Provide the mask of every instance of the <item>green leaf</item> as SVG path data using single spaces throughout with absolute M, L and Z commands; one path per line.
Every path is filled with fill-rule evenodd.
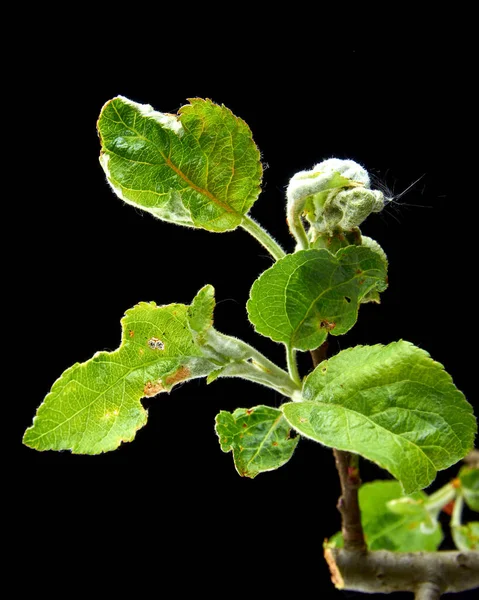
M 454 542 L 457 548 L 462 551 L 475 550 L 479 550 L 479 522 L 470 522 L 464 525 L 451 526 L 451 531 Z
M 396 481 L 376 481 L 362 485 L 359 491 L 359 503 L 361 511 L 361 519 L 367 545 L 369 550 L 386 550 L 402 552 L 427 551 L 436 551 L 443 538 L 441 526 L 437 521 L 432 521 L 429 514 L 424 505 L 428 497 L 424 492 L 418 492 L 410 496 L 403 496 L 400 484 Z M 338 533 L 328 541 L 336 546 L 343 546 L 342 534 Z
M 150 105 L 141 105 L 120 96 L 106 103 L 101 112 L 98 124 L 98 130 L 102 145 L 101 164 L 114 191 L 124 201 L 149 212 L 161 219 L 179 224 L 220 232 L 236 229 L 259 195 L 262 171 L 259 151 L 254 143 L 248 126 L 223 106 L 219 106 L 210 101 L 196 98 L 180 109 L 178 116 L 158 113 Z
M 204 343 L 207 331 L 213 326 L 213 312 L 215 307 L 214 288 L 210 285 L 205 285 L 198 293 L 188 309 L 188 319 L 190 328 L 197 343 Z
M 26 445 L 39 450 L 59 450 L 70 449 L 73 453 L 94 454 L 114 450 L 123 441 L 131 441 L 135 436 L 137 430 L 146 424 L 147 414 L 140 401 L 142 397 L 155 395 L 164 391 L 168 391 L 179 382 L 207 375 L 219 366 L 203 357 L 201 349 L 195 342 L 188 326 L 188 307 L 182 304 L 173 304 L 159 307 L 152 303 L 140 303 L 126 313 L 122 321 L 122 343 L 115 352 L 101 352 L 85 363 L 72 366 L 56 381 L 43 403 L 39 408 L 32 427 L 26 430 L 23 441 Z
M 343 351 L 332 358 L 319 364 L 305 380 L 303 388 L 303 401 L 284 404 L 282 408 L 288 422 L 301 434 L 331 447 L 356 453 L 369 459 L 386 469 L 401 482 L 407 494 L 427 486 L 434 480 L 437 471 L 447 468 L 465 456 L 472 446 L 477 427 L 472 408 L 444 370 L 442 365 L 432 360 L 427 353 L 404 340 L 387 345 L 360 346 Z
M 356 323 L 360 300 L 371 290 L 383 291 L 386 287 L 386 265 L 379 255 L 367 248 L 358 246 L 350 246 L 339 250 L 335 256 L 325 249 L 313 249 L 301 251 L 281 259 L 259 277 L 252 286 L 247 306 L 249 317 L 257 332 L 297 349 L 304 350 L 314 349 L 322 344 L 329 333 L 336 335 L 344 334 Z
M 290 459 L 299 440 L 299 436 L 290 437 L 291 429 L 284 419 L 281 410 L 262 405 L 249 409 L 238 409 L 233 412 L 221 411 L 216 418 L 216 430 L 222 450 L 226 452 L 232 451 L 236 469 L 241 476 L 253 478 L 261 472 L 274 470 L 280 467 Z
M 472 510 L 479 512 L 479 469 L 471 467 L 463 466 L 458 475 L 461 485 L 462 493 L 465 501 Z

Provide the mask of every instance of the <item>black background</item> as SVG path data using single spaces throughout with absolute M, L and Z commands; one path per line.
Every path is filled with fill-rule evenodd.
M 282 398 L 273 392 L 240 380 L 220 380 L 209 386 L 197 380 L 146 402 L 150 420 L 134 440 L 115 452 L 93 457 L 50 452 L 38 453 L 20 445 L 21 436 L 54 380 L 73 362 L 87 360 L 95 351 L 116 349 L 120 338 L 120 317 L 139 300 L 188 303 L 206 282 L 216 287 L 215 327 L 243 339 L 283 365 L 283 348 L 256 334 L 247 320 L 245 306 L 252 281 L 272 263 L 265 250 L 241 230 L 221 235 L 169 225 L 120 202 L 109 189 L 98 161 L 99 145 L 94 125 L 103 104 L 118 93 L 173 114 L 190 97 L 207 97 L 224 104 L 250 125 L 265 167 L 262 194 L 250 213 L 290 252 L 294 246 L 285 224 L 285 188 L 291 175 L 328 157 L 351 158 L 363 164 L 394 197 L 420 178 L 410 191 L 364 224 L 363 232 L 380 242 L 390 259 L 390 286 L 380 306 L 365 305 L 352 332 L 331 342 L 334 351 L 360 343 L 388 343 L 402 337 L 429 351 L 447 369 L 478 411 L 468 343 L 474 322 L 475 295 L 472 247 L 475 227 L 466 160 L 472 116 L 471 60 L 459 49 L 435 43 L 409 53 L 406 42 L 395 53 L 381 45 L 365 50 L 360 43 L 327 51 L 316 37 L 301 45 L 278 33 L 273 44 L 255 42 L 262 32 L 243 31 L 250 53 L 224 35 L 218 41 L 212 23 L 192 40 L 164 20 L 136 30 L 134 18 L 124 14 L 121 28 L 76 30 L 73 15 L 64 28 L 45 27 L 30 38 L 28 58 L 21 62 L 21 108 L 25 131 L 32 141 L 22 185 L 28 183 L 25 246 L 28 257 L 18 292 L 22 304 L 22 343 L 35 343 L 34 374 L 23 375 L 16 398 L 19 420 L 15 431 L 24 500 L 18 521 L 24 529 L 20 555 L 28 574 L 38 563 L 45 566 L 33 580 L 36 590 L 69 595 L 76 592 L 136 586 L 138 592 L 175 596 L 206 593 L 211 596 L 304 593 L 350 599 L 361 594 L 334 591 L 321 555 L 322 540 L 340 528 L 336 506 L 338 483 L 330 450 L 303 440 L 289 464 L 249 481 L 236 475 L 231 456 L 221 453 L 213 427 L 216 412 L 263 403 L 278 406 Z M 363 481 L 387 477 L 386 473 L 363 460 Z M 439 475 L 431 490 L 454 476 L 455 468 Z M 304 375 L 312 368 L 305 354 L 300 365 Z M 66 588 L 57 584 L 57 571 L 66 574 Z M 252 592 L 250 576 L 257 578 Z

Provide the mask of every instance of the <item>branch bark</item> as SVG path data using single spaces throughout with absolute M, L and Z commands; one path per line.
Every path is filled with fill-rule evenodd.
M 415 592 L 417 599 L 432 600 L 447 592 L 460 592 L 473 589 L 479 585 L 479 551 L 461 552 L 423 552 L 405 553 L 385 551 L 377 551 L 365 553 L 338 548 L 325 548 L 325 556 L 331 571 L 333 582 L 337 588 L 370 593 L 389 593 L 399 591 Z

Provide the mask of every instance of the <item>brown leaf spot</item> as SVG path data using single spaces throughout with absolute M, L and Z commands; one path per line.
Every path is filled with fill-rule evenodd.
M 245 423 L 243 423 L 242 427 L 245 428 L 247 428 L 247 424 Z
M 168 376 L 165 380 L 167 385 L 173 385 L 188 378 L 191 374 L 190 370 L 185 366 L 182 365 L 176 372 Z
M 248 416 L 252 414 L 254 411 L 254 409 L 248 409 L 247 408 L 246 413 Z
M 129 337 L 132 338 L 134 337 L 134 332 L 133 330 L 129 330 Z
M 278 446 L 279 445 L 277 441 L 275 441 L 271 444 L 274 446 Z
M 152 397 L 163 391 L 166 391 L 162 383 L 161 379 L 160 379 L 155 382 L 147 381 L 145 385 L 143 390 L 144 396 L 148 397 Z
M 356 275 L 357 274 L 359 275 L 363 273 L 364 272 L 360 269 L 357 269 L 356 271 Z
M 336 323 L 332 322 L 329 322 L 325 320 L 321 320 L 320 323 L 320 328 L 329 331 L 335 328 L 336 327 Z

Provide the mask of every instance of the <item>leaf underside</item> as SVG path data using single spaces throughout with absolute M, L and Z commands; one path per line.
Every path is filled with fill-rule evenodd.
M 400 484 L 396 481 L 376 481 L 362 485 L 359 491 L 359 501 L 361 513 L 361 520 L 366 542 L 369 550 L 385 550 L 401 552 L 432 551 L 437 550 L 443 538 L 442 530 L 439 523 L 431 524 L 427 511 L 423 505 L 428 496 L 423 492 L 417 492 L 411 496 L 403 496 Z M 394 513 L 388 506 L 389 502 L 399 500 L 410 502 L 417 509 L 413 512 Z M 329 544 L 337 546 L 343 546 L 342 534 L 338 533 L 329 540 Z
M 259 195 L 262 172 L 259 151 L 253 141 L 249 127 L 229 110 L 210 101 L 196 98 L 180 109 L 178 116 L 155 112 L 150 105 L 141 105 L 120 96 L 105 103 L 97 125 L 102 147 L 100 162 L 115 193 L 125 201 L 151 213 L 158 218 L 177 224 L 220 232 L 236 229 Z
M 313 249 L 301 251 L 281 259 L 261 275 L 252 286 L 247 307 L 250 320 L 258 332 L 278 342 L 283 342 L 296 349 L 307 350 L 319 347 L 325 340 L 328 334 L 339 335 L 346 333 L 356 323 L 360 301 L 372 290 L 383 291 L 386 287 L 386 265 L 379 255 L 368 248 L 359 246 L 350 246 L 340 250 L 334 255 L 325 249 Z
M 283 417 L 281 410 L 262 405 L 249 409 L 237 409 L 232 413 L 222 410 L 216 417 L 216 430 L 222 450 L 226 452 L 232 451 L 235 466 L 238 473 L 242 476 L 252 478 L 262 472 L 274 470 L 286 463 L 291 457 L 299 440 L 299 436 L 291 437 L 291 428 Z
M 437 471 L 447 468 L 465 456 L 472 446 L 477 427 L 472 408 L 444 370 L 442 365 L 432 360 L 426 352 L 405 341 L 399 341 L 386 346 L 360 346 L 346 350 L 319 365 L 305 380 L 303 390 L 304 401 L 284 404 L 282 408 L 287 421 L 301 434 L 328 446 L 356 453 L 375 462 L 387 470 L 402 483 L 406 494 L 427 487 L 434 480 Z
M 23 441 L 26 445 L 39 450 L 59 450 L 70 449 L 73 453 L 94 454 L 114 450 L 123 442 L 133 440 L 138 429 L 146 424 L 147 414 L 140 401 L 142 397 L 155 395 L 161 392 L 168 391 L 179 382 L 207 375 L 219 367 L 202 356 L 201 348 L 196 344 L 188 322 L 188 307 L 182 304 L 157 306 L 153 303 L 140 303 L 126 313 L 122 321 L 122 339 L 120 347 L 116 351 L 97 353 L 90 361 L 72 366 L 57 380 L 37 412 L 33 425 L 25 433 Z

